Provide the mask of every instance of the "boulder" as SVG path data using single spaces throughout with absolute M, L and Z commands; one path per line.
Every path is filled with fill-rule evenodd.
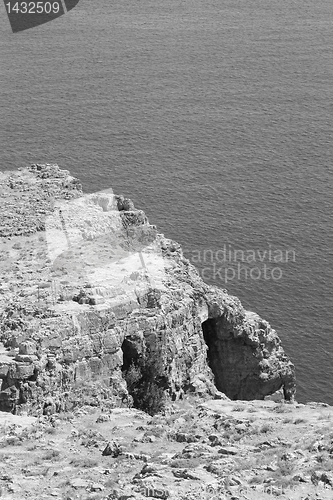
M 118 444 L 114 442 L 109 442 L 104 449 L 102 453 L 103 456 L 110 456 L 113 458 L 115 458 L 121 454 L 121 450 Z

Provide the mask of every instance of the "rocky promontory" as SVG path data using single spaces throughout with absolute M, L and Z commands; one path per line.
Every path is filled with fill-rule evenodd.
M 0 203 L 1 276 L 0 297 L 0 409 L 17 413 L 24 411 L 34 415 L 64 411 L 83 402 L 99 405 L 126 406 L 133 402 L 124 374 L 142 360 L 149 359 L 153 367 L 155 383 L 172 402 L 181 399 L 188 393 L 234 400 L 261 400 L 282 388 L 285 400 L 293 400 L 295 393 L 294 366 L 284 351 L 276 333 L 267 322 L 254 313 L 244 309 L 239 300 L 224 290 L 210 286 L 203 282 L 193 265 L 184 257 L 180 246 L 159 233 L 141 210 L 137 210 L 131 201 L 108 190 L 84 195 L 79 181 L 56 165 L 37 165 L 0 175 L 1 198 Z
M 164 237 L 128 199 L 109 190 L 84 195 L 79 181 L 56 165 L 33 165 L 28 168 L 0 174 L 0 237 L 1 241 L 0 334 L 0 496 L 7 499 L 118 500 L 156 498 L 175 500 L 267 500 L 273 497 L 291 500 L 330 500 L 333 488 L 333 457 L 332 408 L 324 403 L 298 404 L 295 400 L 295 368 L 284 352 L 276 332 L 256 314 L 245 310 L 238 299 L 227 292 L 204 283 L 177 243 Z

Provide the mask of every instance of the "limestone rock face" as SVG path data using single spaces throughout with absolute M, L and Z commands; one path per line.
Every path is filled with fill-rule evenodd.
M 256 314 L 244 310 L 239 300 L 223 290 L 206 285 L 189 261 L 184 258 L 180 246 L 157 232 L 142 211 L 136 210 L 131 200 L 113 194 L 110 190 L 84 195 L 78 181 L 55 165 L 34 165 L 29 168 L 0 174 L 1 201 L 0 314 L 0 410 L 12 411 L 21 406 L 34 411 L 45 408 L 46 401 L 52 400 L 52 407 L 58 412 L 77 396 L 77 405 L 88 397 L 90 404 L 98 405 L 103 401 L 111 401 L 115 404 L 127 404 L 128 394 L 123 374 L 133 362 L 148 355 L 155 360 L 156 379 L 173 400 L 179 398 L 188 391 L 219 396 L 221 392 L 232 399 L 261 399 L 283 387 L 285 399 L 293 399 L 295 392 L 294 367 L 284 352 L 276 332 Z
M 215 375 L 215 381 L 217 388 L 224 392 L 231 399 L 240 399 L 244 400 L 261 399 L 275 392 L 283 387 L 284 398 L 290 400 L 294 398 L 295 390 L 295 384 L 293 376 L 293 365 L 284 353 L 277 335 L 267 322 L 263 320 L 255 313 L 245 311 L 243 322 L 235 328 L 233 320 L 224 315 L 215 317 L 214 314 L 203 325 L 205 339 L 209 347 L 208 354 L 209 363 Z

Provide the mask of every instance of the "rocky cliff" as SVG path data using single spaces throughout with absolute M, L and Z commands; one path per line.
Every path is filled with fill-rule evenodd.
M 89 400 L 90 404 L 127 404 L 130 399 L 123 373 L 135 361 L 149 357 L 154 360 L 155 381 L 173 401 L 182 398 L 185 392 L 193 392 L 243 400 L 262 399 L 282 388 L 286 400 L 293 399 L 295 392 L 294 366 L 284 352 L 276 332 L 255 313 L 244 310 L 239 300 L 223 290 L 205 284 L 189 261 L 184 257 L 180 246 L 157 232 L 142 211 L 135 209 L 131 201 L 108 190 L 91 194 L 83 194 L 80 182 L 56 165 L 33 165 L 28 168 L 0 174 L 1 199 L 0 203 L 1 275 L 0 298 L 0 410 L 17 411 L 21 408 L 34 412 L 60 409 Z

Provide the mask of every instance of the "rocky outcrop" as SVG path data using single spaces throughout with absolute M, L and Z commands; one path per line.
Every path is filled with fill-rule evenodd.
M 261 399 L 283 387 L 285 399 L 292 399 L 295 393 L 294 367 L 284 352 L 277 335 L 268 323 L 255 314 L 244 310 L 239 300 L 223 290 L 206 285 L 189 261 L 184 257 L 180 246 L 157 232 L 155 226 L 150 225 L 144 213 L 135 209 L 131 201 L 108 190 L 83 196 L 79 182 L 55 165 L 34 165 L 27 169 L 1 174 L 1 251 L 0 326 L 2 346 L 0 350 L 0 409 L 14 412 L 17 405 L 52 412 L 88 398 L 91 404 L 99 404 L 103 401 L 116 405 L 128 403 L 128 394 L 123 372 L 137 359 L 148 356 L 155 360 L 156 380 L 172 399 L 178 399 L 187 391 L 213 395 L 219 391 L 234 399 Z
M 274 393 L 282 387 L 285 399 L 289 400 L 293 398 L 295 391 L 295 384 L 294 379 L 291 375 L 293 371 L 292 365 L 283 351 L 276 333 L 267 322 L 263 320 L 256 314 L 245 310 L 241 324 L 236 328 L 233 318 L 229 319 L 227 314 L 212 315 L 203 325 L 204 337 L 208 346 L 208 356 L 209 364 L 215 376 L 215 383 L 218 389 L 227 394 L 229 398 L 246 400 L 261 399 L 270 394 Z

